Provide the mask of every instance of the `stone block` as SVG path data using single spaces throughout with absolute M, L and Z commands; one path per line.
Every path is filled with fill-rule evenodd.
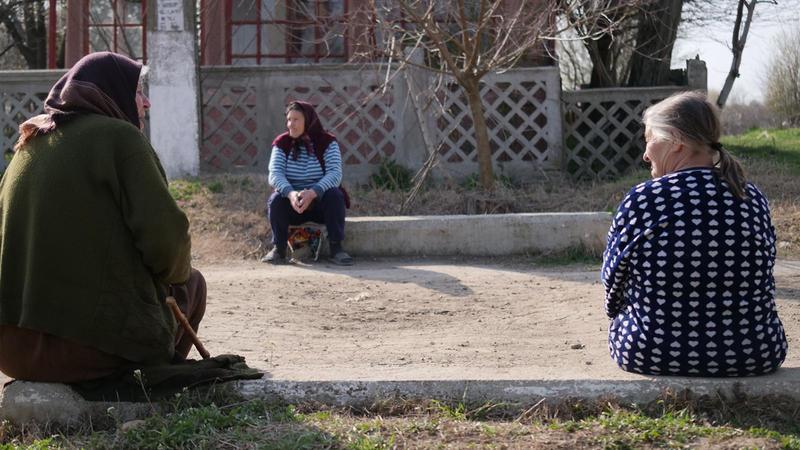
M 52 426 L 58 428 L 74 428 L 86 424 L 101 424 L 105 422 L 123 422 L 148 417 L 153 411 L 153 406 L 145 403 L 113 402 L 90 402 L 85 400 L 66 384 L 29 382 L 16 380 L 5 385 L 0 396 L 0 419 L 4 419 L 16 424 L 35 424 Z

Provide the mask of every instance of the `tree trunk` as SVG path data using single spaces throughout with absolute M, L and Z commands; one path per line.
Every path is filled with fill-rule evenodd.
M 639 14 L 639 22 L 635 49 L 631 59 L 631 68 L 628 82 L 628 86 L 660 86 L 668 84 L 673 46 L 677 35 L 677 29 L 681 19 L 682 6 L 685 0 L 669 0 L 649 3 Z
M 742 56 L 753 15 L 755 6 L 757 2 L 752 0 L 749 3 L 744 0 L 738 0 L 737 14 L 732 37 L 732 48 L 733 58 L 730 70 L 717 100 L 717 105 L 720 109 L 724 108 L 726 102 L 734 83 L 735 79 L 739 77 L 739 69 L 741 62 Z M 747 15 L 744 19 L 744 24 L 742 28 L 743 12 L 743 8 L 747 8 Z
M 491 151 L 488 134 L 488 130 L 481 98 L 479 79 L 471 79 L 463 81 L 462 86 L 465 91 L 471 114 L 475 136 L 477 143 L 477 151 L 479 170 L 479 179 L 482 186 L 485 190 L 489 191 L 494 189 L 494 180 Z
M 609 34 L 605 34 L 594 41 L 589 41 L 587 48 L 592 64 L 592 70 L 589 88 L 616 87 L 616 77 L 614 76 L 613 51 L 612 47 L 614 42 L 613 36 Z
M 0 6 L 0 20 L 13 42 L 24 59 L 29 69 L 45 69 L 47 64 L 47 42 L 46 11 L 44 0 L 28 0 L 21 7 L 21 13 L 11 8 L 4 8 Z

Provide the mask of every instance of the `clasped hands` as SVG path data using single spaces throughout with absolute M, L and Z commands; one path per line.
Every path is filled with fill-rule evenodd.
M 317 196 L 316 192 L 312 189 L 305 189 L 302 191 L 291 191 L 288 197 L 293 208 L 298 214 L 302 214 L 309 208 L 313 201 Z

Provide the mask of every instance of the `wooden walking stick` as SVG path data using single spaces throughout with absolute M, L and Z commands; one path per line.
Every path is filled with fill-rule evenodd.
M 197 350 L 203 359 L 207 359 L 210 358 L 210 353 L 205 348 L 199 339 L 185 316 L 179 307 L 174 297 L 172 296 L 168 296 L 165 301 L 172 311 L 176 319 L 184 329 L 184 332 L 188 334 Z

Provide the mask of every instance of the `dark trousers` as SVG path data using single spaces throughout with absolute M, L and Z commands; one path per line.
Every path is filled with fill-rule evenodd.
M 122 358 L 70 340 L 42 332 L 9 325 L 0 325 L 0 370 L 9 377 L 28 381 L 69 383 L 100 378 L 113 373 L 120 368 L 128 366 L 132 363 Z M 200 271 L 192 269 L 189 280 L 183 285 L 173 285 L 172 292 L 180 308 L 186 316 L 192 327 L 196 332 L 206 309 L 206 283 Z M 179 324 L 175 338 L 175 352 L 174 361 L 183 361 L 191 350 L 192 343 Z
M 344 238 L 345 214 L 345 205 L 344 196 L 341 190 L 337 188 L 331 188 L 326 191 L 321 198 L 316 198 L 310 207 L 302 214 L 298 214 L 292 207 L 289 199 L 281 196 L 278 192 L 273 192 L 268 201 L 268 215 L 272 231 L 272 243 L 279 248 L 286 248 L 288 239 L 288 229 L 290 225 L 297 225 L 307 222 L 325 224 L 328 234 L 328 240 L 333 243 L 340 243 Z

